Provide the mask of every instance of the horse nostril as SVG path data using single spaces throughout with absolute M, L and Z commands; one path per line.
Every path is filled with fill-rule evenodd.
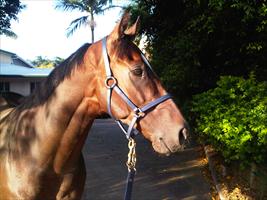
M 187 136 L 188 132 L 186 128 L 182 128 L 179 132 L 178 135 L 179 133 L 179 142 L 182 147 L 185 143 L 187 139 Z

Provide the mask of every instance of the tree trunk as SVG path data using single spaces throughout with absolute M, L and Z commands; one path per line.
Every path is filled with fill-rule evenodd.
M 91 26 L 91 31 L 92 45 L 94 42 L 94 31 L 95 25 L 93 12 L 90 13 L 91 17 L 91 21 L 90 28 Z
M 92 39 L 92 43 L 94 43 L 94 27 L 91 27 L 91 33 Z
M 257 172 L 257 167 L 255 163 L 252 163 L 251 166 L 250 178 L 249 183 L 251 188 L 254 189 L 256 188 L 256 177 L 255 173 Z

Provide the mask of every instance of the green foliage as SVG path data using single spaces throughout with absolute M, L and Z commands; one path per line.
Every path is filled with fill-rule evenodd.
M 6 36 L 15 38 L 17 37 L 15 33 L 10 29 L 11 24 L 10 22 L 13 18 L 13 20 L 17 20 L 17 15 L 20 11 L 20 10 L 24 8 L 25 6 L 21 4 L 19 0 L 0 0 L 0 35 L 6 35 Z
M 202 138 L 205 142 L 210 143 L 219 151 L 220 151 L 227 161 L 238 160 L 242 162 L 242 164 L 248 164 L 252 162 L 261 163 L 266 160 L 267 156 L 267 126 L 267 82 L 257 82 L 252 74 L 248 80 L 239 77 L 227 76 L 221 77 L 217 84 L 217 87 L 201 94 L 195 95 L 193 99 L 193 105 L 191 110 L 196 118 L 196 132 L 200 134 Z
M 192 95 L 213 88 L 220 76 L 228 75 L 248 77 L 249 73 L 253 70 L 258 80 L 266 80 L 267 74 L 267 5 L 266 1 L 222 0 L 204 0 L 182 1 L 166 0 L 162 1 L 148 0 L 134 0 L 129 9 L 133 14 L 133 19 L 140 15 L 141 17 L 141 28 L 140 35 L 146 35 L 148 43 L 147 50 L 151 56 L 153 65 L 155 70 L 162 79 L 165 85 L 173 94 L 181 99 L 191 98 Z
M 63 62 L 64 59 L 63 59 L 59 57 L 57 57 L 53 59 L 49 59 L 41 56 L 37 56 L 35 60 L 31 61 L 31 62 L 35 67 L 40 68 L 52 68 L 57 66 L 62 62 Z
M 194 46 L 194 39 L 187 35 L 183 34 L 177 34 L 176 36 L 170 37 L 165 40 L 160 42 L 158 46 L 153 48 L 153 59 L 151 63 L 161 78 L 162 82 L 166 86 L 168 91 L 178 96 L 177 100 L 182 101 L 188 97 L 198 89 L 200 77 L 200 64 L 194 55 L 198 52 L 197 51 Z

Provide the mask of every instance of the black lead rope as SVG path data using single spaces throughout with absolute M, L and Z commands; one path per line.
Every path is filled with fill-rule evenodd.
M 131 137 L 129 137 L 128 148 L 129 148 L 128 159 L 126 163 L 126 164 L 128 168 L 128 172 L 126 186 L 125 191 L 124 200 L 131 200 L 132 191 L 134 180 L 134 179 L 136 172 L 136 167 L 135 169 L 136 161 L 136 154 L 135 150 L 136 144 L 135 140 Z
M 133 187 L 134 179 L 136 172 L 136 170 L 132 169 L 129 171 L 128 172 L 127 181 L 126 186 L 124 198 L 124 200 L 131 200 L 132 191 Z

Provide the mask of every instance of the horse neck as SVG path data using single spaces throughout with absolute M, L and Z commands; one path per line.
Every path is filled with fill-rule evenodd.
M 74 69 L 70 77 L 66 77 L 54 90 L 46 102 L 36 106 L 16 110 L 12 122 L 16 121 L 16 125 L 10 123 L 13 128 L 12 134 L 7 133 L 10 139 L 8 141 L 11 151 L 10 158 L 22 164 L 23 166 L 23 162 L 35 162 L 39 169 L 54 168 L 55 172 L 60 173 L 71 168 L 77 161 L 80 156 L 81 150 L 92 122 L 97 114 L 98 106 L 98 102 L 95 100 L 94 93 L 86 94 L 86 90 L 91 87 L 93 88 L 94 76 L 93 72 L 89 72 L 84 66 L 78 69 Z
M 88 69 L 83 68 L 82 70 L 76 70 L 73 74 L 70 79 L 66 79 L 63 83 L 59 85 L 55 92 L 56 94 L 54 98 L 44 106 L 44 114 L 48 112 L 49 116 L 43 115 L 46 119 L 45 127 L 46 133 L 44 134 L 52 134 L 51 138 L 51 142 L 53 145 L 45 147 L 44 148 L 55 150 L 55 155 L 53 163 L 54 170 L 58 173 L 68 170 L 71 170 L 80 157 L 80 153 L 92 123 L 95 117 L 98 113 L 99 108 L 98 104 L 95 100 L 95 95 L 93 91 L 89 92 L 91 88 L 95 88 L 95 77 L 92 69 L 88 74 Z M 46 136 L 43 140 L 47 140 Z

